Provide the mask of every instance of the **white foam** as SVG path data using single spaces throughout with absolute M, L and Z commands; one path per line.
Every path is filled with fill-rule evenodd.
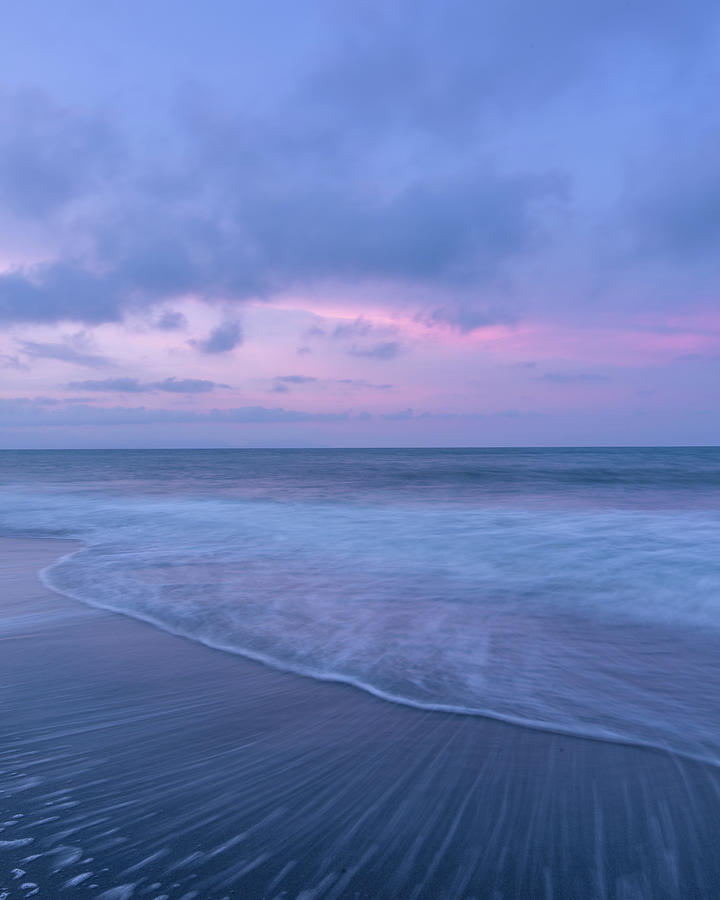
M 18 529 L 62 521 L 65 535 L 86 541 L 86 549 L 68 555 L 42 574 L 46 585 L 85 603 L 123 612 L 194 640 L 318 679 L 348 683 L 386 699 L 427 709 L 478 714 L 558 731 L 664 747 L 716 763 L 720 757 L 720 731 L 714 698 L 720 685 L 709 651 L 676 652 L 666 639 L 673 633 L 692 644 L 694 633 L 720 641 L 720 517 L 713 511 L 554 510 L 338 503 L 289 503 L 208 499 L 42 495 L 42 500 L 14 497 L 7 514 Z

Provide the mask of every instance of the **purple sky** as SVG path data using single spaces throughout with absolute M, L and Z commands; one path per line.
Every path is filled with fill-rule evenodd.
M 123 0 L 27 0 L 4 8 L 0 65 L 0 447 L 720 444 L 720 7 L 715 0 L 415 0 L 411 2 Z

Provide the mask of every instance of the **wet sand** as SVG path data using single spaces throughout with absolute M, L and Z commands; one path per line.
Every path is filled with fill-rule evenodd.
M 349 686 L 317 682 L 204 647 L 129 618 L 76 604 L 43 588 L 36 573 L 70 548 L 64 541 L 1 539 L 0 544 L 0 899 L 28 897 L 147 898 L 433 898 L 540 898 L 549 899 L 720 898 L 720 770 L 664 752 L 555 735 L 475 717 L 419 711 L 382 701 Z

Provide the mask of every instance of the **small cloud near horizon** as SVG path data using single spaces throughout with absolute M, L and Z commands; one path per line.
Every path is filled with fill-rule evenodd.
M 611 380 L 609 376 L 601 374 L 591 373 L 546 373 L 537 377 L 536 380 L 544 382 L 562 385 L 581 384 L 588 384 L 606 382 Z
M 219 388 L 229 388 L 229 385 L 208 380 L 187 378 L 179 379 L 173 376 L 160 381 L 144 383 L 135 378 L 125 377 L 96 380 L 88 380 L 71 382 L 66 385 L 68 390 L 132 393 L 143 393 L 159 391 L 174 393 L 207 393 Z
M 398 356 L 402 348 L 398 341 L 384 341 L 368 347 L 353 345 L 347 352 L 349 355 L 379 360 L 389 360 Z

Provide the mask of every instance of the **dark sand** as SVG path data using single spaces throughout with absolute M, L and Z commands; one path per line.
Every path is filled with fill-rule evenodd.
M 0 552 L 0 897 L 177 898 L 541 898 L 591 900 L 602 898 L 720 898 L 720 770 L 662 752 L 553 735 L 474 717 L 423 712 L 381 701 L 352 688 L 293 676 L 171 635 L 131 619 L 75 604 L 42 588 L 35 573 L 68 548 L 59 542 L 1 539 Z

